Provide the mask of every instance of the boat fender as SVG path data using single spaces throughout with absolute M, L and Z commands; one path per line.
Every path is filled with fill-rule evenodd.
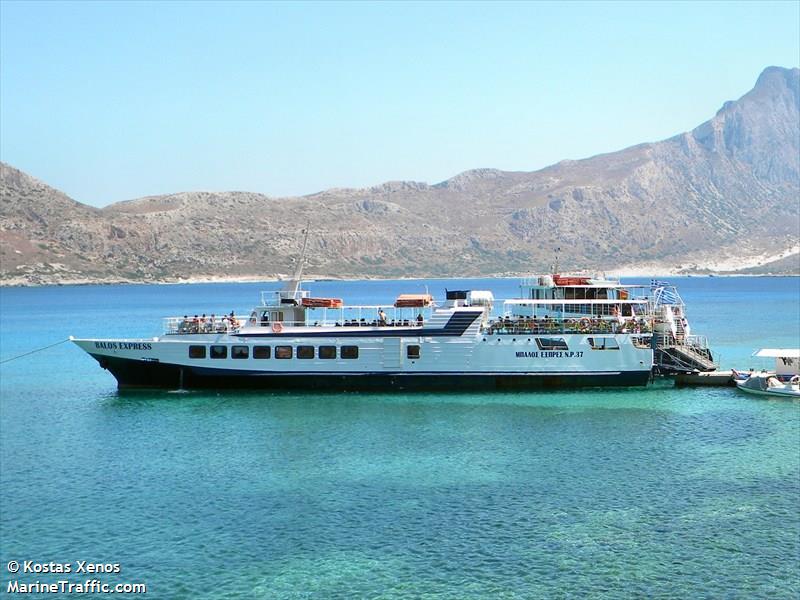
M 272 325 L 272 331 L 275 333 L 279 333 L 281 332 L 283 328 L 281 323 L 279 322 L 274 322 Z

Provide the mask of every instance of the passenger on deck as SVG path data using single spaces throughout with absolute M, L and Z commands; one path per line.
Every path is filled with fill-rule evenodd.
M 424 320 L 422 313 L 419 313 L 416 320 L 419 327 L 423 326 Z
M 378 313 L 379 325 L 380 326 L 387 326 L 387 316 L 383 309 L 381 308 Z

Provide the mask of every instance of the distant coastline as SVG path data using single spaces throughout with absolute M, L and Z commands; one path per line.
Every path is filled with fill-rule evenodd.
M 588 275 L 603 274 L 632 278 L 653 277 L 743 277 L 800 277 L 800 243 L 777 253 L 752 255 L 745 258 L 731 258 L 724 260 L 716 260 L 712 257 L 696 262 L 685 262 L 675 265 L 666 265 L 653 262 L 630 263 L 611 269 L 576 269 L 565 267 L 561 271 Z M 272 283 L 287 279 L 289 275 L 285 273 L 257 274 L 247 274 L 232 276 L 196 276 L 188 277 L 141 279 L 118 277 L 95 278 L 85 277 L 70 277 L 68 273 L 53 273 L 51 281 L 39 276 L 40 281 L 28 274 L 0 279 L 0 287 L 33 287 L 75 285 L 91 285 L 150 284 L 169 285 L 215 283 L 250 283 L 259 282 Z M 490 278 L 515 278 L 529 276 L 534 272 L 509 272 L 451 274 L 445 275 L 422 273 L 417 276 L 373 276 L 356 273 L 342 275 L 321 273 L 308 273 L 305 278 L 309 280 L 400 280 Z M 777 263 L 795 267 L 785 270 L 772 271 L 770 266 Z
M 81 278 L 39 282 L 19 281 L 12 279 L 0 281 L 0 288 L 20 288 L 107 285 L 182 285 L 240 283 L 279 283 L 287 277 L 271 276 L 244 275 L 228 277 L 200 277 L 154 280 L 139 280 L 120 278 L 97 279 Z M 725 278 L 734 277 L 800 277 L 800 272 L 775 273 L 769 272 L 761 273 L 712 271 L 690 272 L 682 272 L 665 270 L 625 269 L 585 272 L 590 275 L 598 273 L 625 278 L 679 278 L 692 277 L 696 278 L 713 277 Z M 410 281 L 432 279 L 462 280 L 467 279 L 512 279 L 530 276 L 530 273 L 508 273 L 453 275 L 421 275 L 417 277 L 400 276 L 394 277 L 356 275 L 348 276 L 316 275 L 310 274 L 303 279 L 309 281 Z M 563 271 L 571 273 L 578 271 Z
M 712 255 L 700 257 L 693 261 L 684 261 L 677 264 L 665 264 L 654 261 L 632 262 L 609 268 L 600 267 L 576 268 L 568 264 L 562 265 L 560 272 L 592 276 L 603 274 L 632 278 L 651 277 L 699 277 L 706 276 L 719 277 L 742 276 L 800 276 L 800 243 L 777 253 L 751 255 L 747 257 L 719 259 Z M 216 283 L 276 282 L 289 278 L 289 273 L 244 274 L 220 276 L 201 275 L 170 277 L 144 277 L 84 276 L 64 265 L 57 263 L 41 263 L 33 266 L 33 270 L 24 269 L 13 275 L 6 271 L 0 279 L 0 288 L 74 285 L 162 284 L 166 285 Z M 547 268 L 533 268 L 523 271 L 514 270 L 489 272 L 432 273 L 422 269 L 415 275 L 370 274 L 354 272 L 341 274 L 321 273 L 308 273 L 305 279 L 324 280 L 405 280 L 431 279 L 502 278 L 516 278 L 549 272 Z

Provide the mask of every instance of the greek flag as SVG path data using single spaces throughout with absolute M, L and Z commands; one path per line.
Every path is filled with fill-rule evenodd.
M 680 301 L 675 288 L 665 281 L 661 281 L 653 279 L 651 282 L 651 289 L 655 291 L 660 289 L 660 294 L 657 294 L 657 301 L 659 304 L 670 305 L 680 304 Z
M 660 299 L 660 304 L 673 305 L 679 303 L 679 299 L 676 292 L 674 287 L 664 287 L 661 292 Z

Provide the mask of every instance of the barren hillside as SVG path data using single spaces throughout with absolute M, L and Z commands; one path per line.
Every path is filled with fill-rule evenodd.
M 614 269 L 633 263 L 655 264 L 672 271 L 689 264 L 694 271 L 732 256 L 746 263 L 748 258 L 779 253 L 797 245 L 800 228 L 800 70 L 770 67 L 762 73 L 753 89 L 736 101 L 726 102 L 714 117 L 690 131 L 668 139 L 578 161 L 565 161 L 535 172 L 508 172 L 492 169 L 470 170 L 441 183 L 391 182 L 368 189 L 335 189 L 304 197 L 276 198 L 248 192 L 191 192 L 138 199 L 94 210 L 4 163 L 0 167 L 0 281 L 7 284 L 82 281 L 168 281 L 183 278 L 265 276 L 290 272 L 305 222 L 312 226 L 307 272 L 332 276 L 479 275 L 536 272 L 548 268 L 558 247 L 561 266 L 567 269 Z M 790 258 L 773 263 L 777 270 L 793 271 L 797 262 Z

